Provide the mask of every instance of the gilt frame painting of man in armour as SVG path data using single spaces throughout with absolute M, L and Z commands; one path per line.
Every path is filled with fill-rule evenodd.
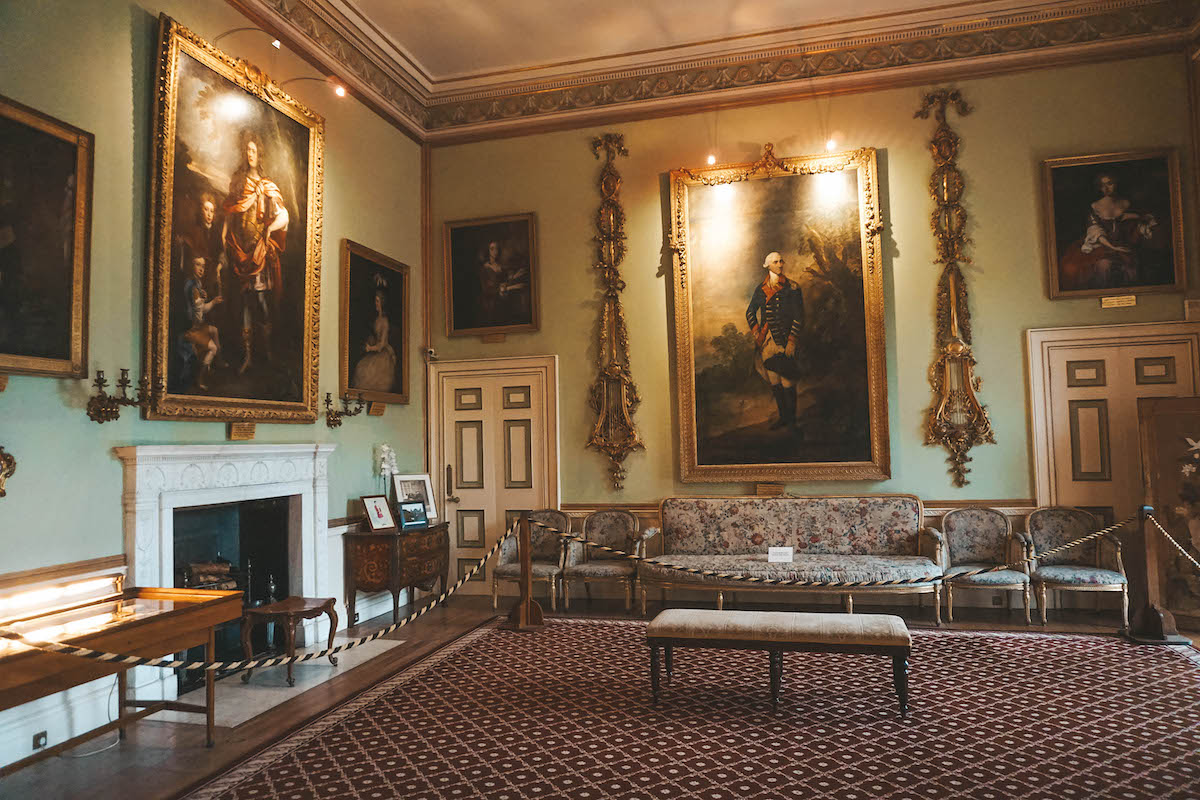
M 161 26 L 152 219 L 151 263 L 148 282 L 149 334 L 145 369 L 154 391 L 148 419 L 211 419 L 310 422 L 316 419 L 321 221 L 323 121 L 247 63 L 227 56 L 164 15 Z
M 1174 150 L 1149 150 L 1058 158 L 1042 162 L 1049 278 L 1050 299 L 1184 291 L 1186 277 L 1181 212 L 1178 155 Z
M 822 479 L 884 479 L 889 473 L 882 268 L 875 151 L 869 148 L 825 155 L 778 159 L 769 143 L 759 162 L 671 172 L 675 365 L 677 374 L 681 478 L 685 481 L 773 482 Z

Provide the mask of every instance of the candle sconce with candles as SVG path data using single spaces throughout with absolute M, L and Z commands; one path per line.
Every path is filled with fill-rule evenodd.
M 340 411 L 334 408 L 332 394 L 327 392 L 325 397 L 326 423 L 329 428 L 335 428 L 340 427 L 344 418 L 356 416 L 362 413 L 366 407 L 365 397 L 360 393 L 353 399 L 349 394 L 344 394 L 340 397 L 341 407 Z M 356 406 L 351 410 L 351 404 L 352 398 Z
M 149 407 L 158 390 L 150 388 L 149 378 L 144 376 L 137 382 L 137 391 L 134 398 L 128 398 L 128 390 L 132 384 L 129 378 L 129 369 L 122 368 L 116 384 L 116 394 L 110 394 L 106 391 L 108 383 L 104 376 L 103 370 L 97 370 L 93 385 L 97 391 L 89 400 L 86 407 L 89 419 L 100 424 L 119 419 L 121 406 L 132 406 L 145 409 Z

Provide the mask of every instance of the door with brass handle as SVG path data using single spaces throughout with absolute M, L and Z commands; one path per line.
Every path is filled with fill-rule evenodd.
M 453 468 L 452 464 L 447 464 L 445 470 L 445 480 L 446 494 L 445 501 L 447 504 L 460 502 L 460 498 L 454 495 Z

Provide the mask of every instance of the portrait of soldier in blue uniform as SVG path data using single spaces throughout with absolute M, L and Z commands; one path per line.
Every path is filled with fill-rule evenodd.
M 746 319 L 755 343 L 754 369 L 769 385 L 778 409 L 778 419 L 769 426 L 774 430 L 786 427 L 796 431 L 796 382 L 799 377 L 797 358 L 800 338 L 803 331 L 805 318 L 802 292 L 798 284 L 784 275 L 785 262 L 780 252 L 770 252 L 762 262 L 767 277 L 754 289 L 746 313 Z

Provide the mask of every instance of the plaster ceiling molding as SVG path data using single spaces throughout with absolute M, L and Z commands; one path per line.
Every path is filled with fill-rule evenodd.
M 228 0 L 234 7 L 284 37 L 309 60 L 338 75 L 370 106 L 421 141 L 443 144 L 812 95 L 910 85 L 1024 69 L 1151 54 L 1181 48 L 1198 33 L 1200 0 L 1087 0 L 1080 2 L 993 0 L 931 4 L 917 0 L 863 0 L 854 4 L 855 17 L 832 18 L 827 0 L 711 0 L 705 14 L 697 14 L 691 0 L 620 1 L 602 6 L 583 0 L 558 0 L 554 3 L 483 0 L 405 0 Z

